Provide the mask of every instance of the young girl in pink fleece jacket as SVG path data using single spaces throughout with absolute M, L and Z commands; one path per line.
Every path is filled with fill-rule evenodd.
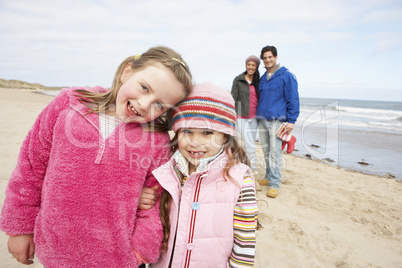
M 186 97 L 192 86 L 192 79 L 188 67 L 178 53 L 166 47 L 154 47 L 141 55 L 127 58 L 117 70 L 111 90 L 107 90 L 100 87 L 64 89 L 41 113 L 23 143 L 17 165 L 8 184 L 0 221 L 1 230 L 10 235 L 8 244 L 9 252 L 20 262 L 31 265 L 34 252 L 45 267 L 138 267 L 143 261 L 155 262 L 159 256 L 163 232 L 159 214 L 159 205 L 149 210 L 136 210 L 143 185 L 151 187 L 158 183 L 151 172 L 166 161 L 170 155 L 168 130 L 171 114 L 171 107 Z

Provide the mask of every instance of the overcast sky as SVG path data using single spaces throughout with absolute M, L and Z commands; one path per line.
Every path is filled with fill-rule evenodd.
M 156 45 L 166 45 L 178 51 L 189 64 L 195 82 L 212 82 L 230 90 L 234 77 L 245 70 L 244 58 L 253 54 L 259 56 L 262 46 L 273 45 L 278 48 L 278 62 L 289 69 L 297 76 L 300 96 L 341 99 L 391 100 L 402 101 L 402 0 L 378 0 L 290 0 L 286 1 L 252 0 L 182 0 L 82 0 L 78 1 L 38 0 L 0 0 L 0 78 L 23 80 L 32 83 L 40 83 L 47 86 L 110 86 L 116 69 L 122 60 L 128 56 L 141 53 Z M 266 71 L 261 63 L 259 71 L 262 75 Z

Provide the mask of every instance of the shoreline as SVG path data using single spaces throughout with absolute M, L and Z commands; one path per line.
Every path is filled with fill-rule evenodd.
M 376 130 L 369 131 L 347 128 L 341 126 L 335 129 L 329 128 L 325 125 L 310 126 L 302 130 L 302 126 L 296 124 L 293 134 L 297 140 L 293 154 L 296 156 L 315 159 L 320 159 L 324 163 L 337 166 L 346 170 L 360 172 L 367 174 L 374 175 L 386 178 L 394 178 L 398 180 L 402 180 L 402 168 L 399 164 L 399 159 L 402 154 L 402 147 L 394 146 L 397 144 L 402 144 L 402 135 L 394 133 L 387 133 Z
M 257 247 L 255 268 L 273 267 L 402 267 L 402 252 L 400 248 L 402 241 L 402 182 L 395 179 L 385 179 L 381 176 L 364 174 L 358 171 L 349 171 L 315 159 L 309 160 L 299 156 L 283 154 L 284 162 L 282 183 L 277 199 L 266 198 L 267 187 L 256 194 L 259 201 L 259 219 L 264 229 L 257 231 Z M 36 93 L 31 90 L 1 89 L 0 111 L 4 115 L 0 120 L 4 127 L 0 130 L 1 162 L 0 179 L 0 206 L 4 203 L 6 185 L 16 164 L 20 146 L 40 111 L 55 97 Z M 13 260 L 7 249 L 7 236 L 0 231 L 0 257 L 3 267 L 27 267 Z M 35 263 L 29 267 L 43 267 L 35 258 Z M 264 164 L 259 169 L 260 174 L 264 174 Z M 257 152 L 257 157 L 262 158 L 260 147 Z
M 337 156 L 333 154 L 319 152 L 322 151 L 330 151 L 334 149 L 334 144 L 327 144 L 328 141 L 323 140 L 325 131 L 321 127 L 316 128 L 315 134 L 309 129 L 304 136 L 304 140 L 301 139 L 301 126 L 296 124 L 293 135 L 297 138 L 296 146 L 292 156 L 307 160 L 315 160 L 327 165 L 343 169 L 346 171 L 355 172 L 367 175 L 373 175 L 381 177 L 385 179 L 391 179 L 402 180 L 402 169 L 399 171 L 386 170 L 382 165 L 378 166 L 376 159 L 366 159 L 367 157 L 359 157 L 353 154 L 355 152 L 349 152 L 341 154 L 339 148 L 336 149 Z M 338 147 L 342 144 L 355 142 L 353 144 L 356 148 L 356 138 L 361 132 L 355 129 L 339 128 L 339 134 L 335 134 L 341 138 L 337 142 Z M 45 88 L 41 89 L 13 88 L 4 88 L 11 90 L 17 90 L 55 97 L 54 92 L 59 92 L 59 89 L 49 89 Z M 402 145 L 402 136 L 394 133 L 389 133 L 390 138 L 384 140 L 380 146 L 384 146 L 384 141 L 386 145 L 385 151 L 389 148 L 395 149 L 394 145 L 398 143 L 399 140 Z M 389 155 L 387 160 L 389 168 L 397 166 L 394 155 Z M 369 136 L 380 136 L 387 134 L 376 130 L 372 130 L 364 135 Z M 263 159 L 259 159 L 259 163 L 265 165 Z M 366 156 L 370 155 L 370 150 L 367 150 Z M 339 160 L 340 158 L 344 159 L 348 159 L 347 161 Z M 256 146 L 262 146 L 257 142 Z M 357 147 L 365 147 L 358 144 Z M 374 138 L 370 139 L 374 142 Z M 383 153 L 381 157 L 385 157 Z M 346 145 L 342 147 L 345 149 Z M 398 152 L 394 152 L 396 155 Z

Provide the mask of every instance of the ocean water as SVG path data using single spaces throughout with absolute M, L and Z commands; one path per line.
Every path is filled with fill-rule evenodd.
M 391 177 L 402 181 L 402 102 L 369 101 L 359 100 L 344 100 L 301 98 L 301 112 L 293 133 L 297 139 L 294 154 L 301 156 L 309 156 L 326 161 L 330 164 L 337 165 L 343 168 L 357 170 L 365 173 Z
M 297 140 L 293 154 L 314 159 L 320 159 L 329 164 L 338 166 L 347 169 L 360 171 L 364 173 L 390 177 L 402 180 L 402 102 L 371 101 L 338 99 L 301 98 L 301 111 L 293 133 Z M 55 96 L 59 91 L 42 92 L 43 93 Z

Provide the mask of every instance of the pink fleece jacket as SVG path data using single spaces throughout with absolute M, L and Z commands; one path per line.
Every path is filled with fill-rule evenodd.
M 46 267 L 134 267 L 138 267 L 134 248 L 151 262 L 157 261 L 160 253 L 161 240 L 163 235 L 159 214 L 159 204 L 148 210 L 137 210 L 138 201 L 143 186 L 151 187 L 157 183 L 151 171 L 168 160 L 170 150 L 168 146 L 169 138 L 168 133 L 156 133 L 144 131 L 141 125 L 136 123 L 121 123 L 105 141 L 99 133 L 98 114 L 88 114 L 88 109 L 73 96 L 75 88 L 63 90 L 40 114 L 22 145 L 17 165 L 7 187 L 5 200 L 0 220 L 0 229 L 10 234 L 34 234 L 36 254 L 42 264 Z M 99 87 L 91 90 L 105 90 Z

